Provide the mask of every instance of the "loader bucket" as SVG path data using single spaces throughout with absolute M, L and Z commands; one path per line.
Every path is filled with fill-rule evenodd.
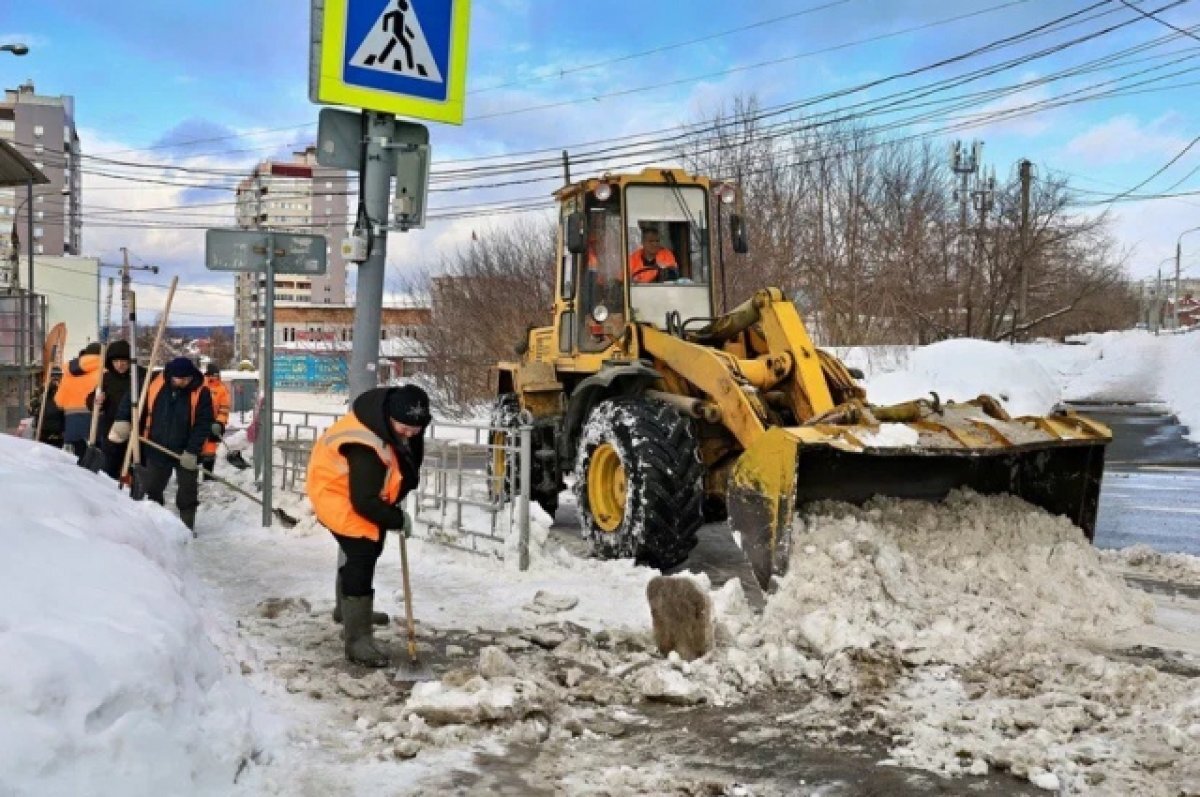
M 1108 431 L 1100 424 L 1072 415 L 999 420 L 982 416 L 967 404 L 950 406 L 936 421 L 923 420 L 907 424 L 915 444 L 879 447 L 861 444 L 878 427 L 842 426 L 775 427 L 767 430 L 734 464 L 729 478 L 727 502 L 731 527 L 740 534 L 742 546 L 761 586 L 766 590 L 772 577 L 787 572 L 793 514 L 806 504 L 824 499 L 860 504 L 876 496 L 938 501 L 957 488 L 968 488 L 982 494 L 1012 494 L 1075 523 L 1090 541 L 1094 532 Z

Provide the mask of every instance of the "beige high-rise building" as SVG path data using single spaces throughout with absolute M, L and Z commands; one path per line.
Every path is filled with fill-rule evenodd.
M 38 96 L 31 80 L 14 89 L 6 89 L 0 105 L 0 137 L 8 141 L 50 179 L 47 185 L 34 185 L 32 209 L 24 187 L 0 188 L 0 261 L 10 258 L 12 242 L 11 234 L 15 220 L 22 256 L 27 250 L 28 213 L 33 212 L 33 253 L 55 256 L 80 254 L 82 225 L 80 157 L 80 144 L 75 125 L 73 96 Z
M 315 145 L 301 152 L 295 152 L 292 161 L 265 160 L 259 163 L 247 178 L 239 183 L 236 195 L 236 223 L 242 229 L 263 229 L 325 235 L 327 243 L 328 272 L 324 276 L 278 275 L 274 278 L 276 306 L 340 305 L 346 302 L 346 265 L 341 255 L 341 242 L 347 231 L 349 178 L 346 172 L 317 165 Z M 235 350 L 238 358 L 257 361 L 262 339 L 262 290 L 265 286 L 264 275 L 248 272 L 235 276 Z

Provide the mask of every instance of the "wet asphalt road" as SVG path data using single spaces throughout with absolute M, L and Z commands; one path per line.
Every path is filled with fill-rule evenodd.
M 1153 405 L 1078 407 L 1079 411 L 1110 426 L 1114 438 L 1107 451 L 1095 539 L 1096 545 L 1106 548 L 1121 548 L 1136 544 L 1145 544 L 1163 552 L 1179 552 L 1200 555 L 1200 447 L 1184 438 L 1187 430 L 1161 407 Z

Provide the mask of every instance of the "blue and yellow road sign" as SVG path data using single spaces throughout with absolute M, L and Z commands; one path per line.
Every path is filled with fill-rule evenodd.
M 414 118 L 462 124 L 464 111 L 470 0 L 313 0 L 314 41 L 310 69 L 310 98 L 313 102 L 359 107 Z

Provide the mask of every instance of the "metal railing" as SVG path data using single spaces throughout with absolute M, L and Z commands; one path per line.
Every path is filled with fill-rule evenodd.
M 529 560 L 532 427 L 526 424 L 516 428 L 478 424 L 434 421 L 426 430 L 424 459 L 419 485 L 407 498 L 408 510 L 422 535 L 445 546 L 474 553 L 505 558 L 514 534 L 519 568 L 528 570 Z M 318 436 L 339 418 L 340 414 L 279 409 L 273 412 L 273 440 L 277 456 L 273 467 L 280 488 L 302 494 L 310 451 Z M 257 450 L 265 437 L 260 434 L 255 444 Z
M 520 570 L 527 570 L 529 565 L 530 514 L 529 510 L 532 450 L 532 427 L 527 425 L 516 428 L 464 423 L 440 422 L 429 427 L 420 485 L 410 496 L 414 521 L 424 523 L 431 539 L 450 547 L 475 553 L 504 557 L 512 534 L 516 533 L 516 552 Z

